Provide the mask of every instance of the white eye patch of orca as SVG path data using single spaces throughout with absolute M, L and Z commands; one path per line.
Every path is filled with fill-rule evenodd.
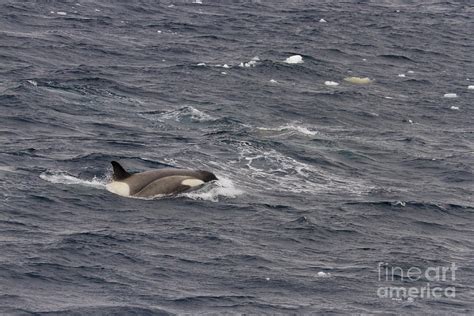
M 191 178 L 192 179 L 186 179 L 181 182 L 182 185 L 191 186 L 189 187 L 194 187 L 199 186 L 205 183 L 205 182 L 199 179 L 195 179 Z

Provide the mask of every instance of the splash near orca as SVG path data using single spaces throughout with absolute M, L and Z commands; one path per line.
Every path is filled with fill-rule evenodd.
M 112 161 L 113 171 L 112 182 L 108 183 L 106 187 L 108 191 L 126 197 L 140 197 L 149 198 L 160 195 L 172 195 L 198 189 L 208 182 L 218 180 L 216 176 L 212 173 L 207 171 L 199 170 L 178 169 L 170 168 L 158 169 L 132 174 L 128 172 L 116 161 Z

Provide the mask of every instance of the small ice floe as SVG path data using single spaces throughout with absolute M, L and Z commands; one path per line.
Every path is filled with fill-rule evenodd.
M 270 281 L 270 278 L 268 277 L 265 278 L 266 281 Z
M 67 13 L 62 11 L 59 11 L 55 13 L 58 15 L 64 16 L 68 14 Z
M 157 33 L 161 34 L 163 32 L 161 30 L 157 30 Z
M 450 109 L 453 110 L 459 110 L 459 107 L 457 106 L 451 106 Z
M 322 18 L 318 21 L 321 23 L 326 23 L 328 22 L 324 19 Z
M 332 81 L 326 81 L 323 83 L 327 86 L 338 86 L 339 84 L 338 82 Z
M 226 75 L 227 73 L 228 72 L 223 72 L 225 71 L 221 72 L 222 75 Z
M 100 12 L 102 10 L 98 9 L 95 9 L 95 12 Z
M 37 86 L 37 82 L 33 80 L 27 80 L 27 82 L 36 87 Z
M 364 61 L 364 62 L 368 60 L 365 58 L 363 58 L 362 61 Z
M 200 63 L 198 63 L 197 66 L 206 66 L 206 64 L 202 62 Z
M 303 59 L 301 55 L 294 55 L 289 57 L 283 62 L 290 64 L 296 64 L 303 63 Z
M 324 278 L 330 277 L 331 275 L 330 273 L 322 272 L 324 271 L 320 271 L 317 273 L 317 277 Z
M 228 68 L 227 69 L 231 67 L 226 64 L 225 63 L 222 67 L 224 68 Z
M 55 14 L 55 11 L 50 11 L 51 14 Z
M 370 78 L 366 77 L 347 77 L 343 79 L 345 80 L 345 81 L 356 84 L 368 84 L 372 82 L 372 80 Z
M 269 82 L 271 83 L 275 83 L 274 84 L 278 83 L 276 80 L 272 79 L 271 78 Z
M 398 77 L 406 77 L 406 75 L 404 74 L 398 74 Z
M 458 97 L 456 93 L 446 93 L 445 95 L 444 93 L 444 98 L 456 98 Z
M 193 3 L 196 4 L 202 4 L 202 0 L 194 0 Z
M 411 70 L 410 70 L 408 71 L 407 72 L 407 73 L 412 74 L 415 72 Z
M 249 62 L 247 62 L 243 63 L 243 62 L 239 64 L 239 67 L 243 67 L 247 68 L 251 67 L 255 67 L 258 61 L 260 60 L 258 56 L 253 57 Z
M 474 85 L 469 85 L 467 88 L 467 89 L 474 90 Z

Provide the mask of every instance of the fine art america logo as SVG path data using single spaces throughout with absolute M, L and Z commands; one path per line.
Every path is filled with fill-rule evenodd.
M 456 270 L 459 268 L 453 263 L 448 266 L 441 266 L 429 267 L 424 269 L 413 266 L 408 268 L 404 268 L 397 266 L 391 266 L 387 263 L 383 262 L 379 262 L 378 267 L 378 278 L 379 282 L 389 282 L 393 284 L 394 282 L 407 284 L 421 280 L 427 280 L 420 286 L 410 286 L 406 285 L 400 286 L 395 286 L 387 284 L 387 286 L 380 286 L 377 290 L 377 296 L 381 298 L 389 298 L 395 300 L 405 300 L 412 302 L 416 299 L 430 299 L 455 298 L 456 294 L 456 287 L 447 285 L 456 281 Z M 430 282 L 434 283 L 437 285 L 430 284 Z

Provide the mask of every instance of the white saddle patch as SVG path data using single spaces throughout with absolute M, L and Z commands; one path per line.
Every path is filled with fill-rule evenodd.
M 186 179 L 182 181 L 181 184 L 184 185 L 192 187 L 200 186 L 200 185 L 204 184 L 204 181 L 197 179 Z
M 130 196 L 130 188 L 128 184 L 127 183 L 114 181 L 106 185 L 106 189 L 110 192 L 126 197 Z

